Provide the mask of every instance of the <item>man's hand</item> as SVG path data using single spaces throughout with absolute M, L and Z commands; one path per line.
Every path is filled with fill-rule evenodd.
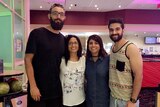
M 33 87 L 30 89 L 31 97 L 36 101 L 40 101 L 40 99 L 41 95 L 39 89 L 37 87 Z
M 136 107 L 136 103 L 132 103 L 131 101 L 128 101 L 126 107 Z

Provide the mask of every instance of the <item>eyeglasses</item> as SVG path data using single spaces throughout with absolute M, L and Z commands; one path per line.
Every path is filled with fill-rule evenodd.
M 69 42 L 68 45 L 78 45 L 78 42 Z
M 65 16 L 65 13 L 61 12 L 54 11 L 50 13 L 55 16 L 61 15 L 59 16 L 63 17 Z

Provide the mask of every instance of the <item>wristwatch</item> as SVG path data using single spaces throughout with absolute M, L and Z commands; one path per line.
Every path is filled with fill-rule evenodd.
M 130 100 L 132 103 L 136 103 L 138 101 L 136 99 L 132 98 L 130 98 Z

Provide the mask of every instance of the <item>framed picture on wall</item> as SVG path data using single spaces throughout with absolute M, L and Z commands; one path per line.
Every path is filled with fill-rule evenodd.
M 22 40 L 17 38 L 16 41 L 16 52 L 22 52 L 22 46 L 23 48 L 22 44 L 23 46 Z
M 153 47 L 149 47 L 149 51 L 152 52 L 153 52 Z

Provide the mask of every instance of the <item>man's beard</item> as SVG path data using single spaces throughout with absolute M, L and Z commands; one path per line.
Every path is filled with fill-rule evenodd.
M 113 42 L 117 42 L 121 40 L 123 35 L 124 34 L 118 35 L 120 34 L 113 34 L 109 36 L 111 37 L 110 38 Z
M 58 19 L 54 19 L 54 21 L 51 17 L 50 19 L 50 21 L 51 27 L 55 30 L 61 30 L 64 24 L 64 22 L 62 20 Z

